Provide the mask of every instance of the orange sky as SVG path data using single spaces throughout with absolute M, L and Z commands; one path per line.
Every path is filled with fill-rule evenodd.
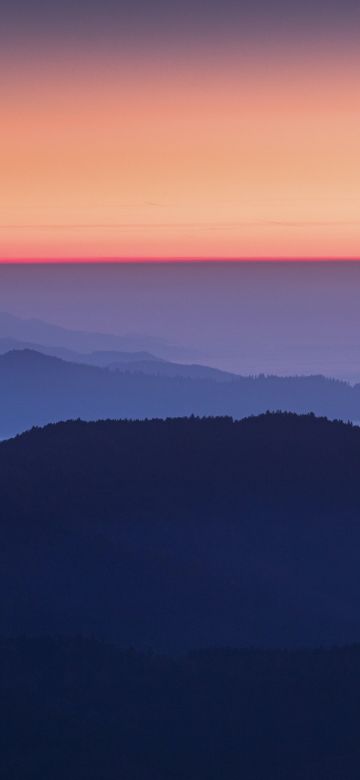
M 95 65 L 84 57 L 68 65 L 29 62 L 26 68 L 1 70 L 0 83 L 1 113 L 0 142 L 0 259 L 224 257 L 360 257 L 360 55 L 336 60 L 329 54 L 277 58 L 266 53 L 262 59 L 231 56 L 215 63 L 192 55 L 188 62 L 124 62 L 111 58 Z

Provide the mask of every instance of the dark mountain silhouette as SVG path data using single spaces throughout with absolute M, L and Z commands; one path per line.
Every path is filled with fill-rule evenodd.
M 360 650 L 358 646 L 340 649 L 296 652 L 263 652 L 227 650 L 210 650 L 176 658 L 147 654 L 143 655 L 93 641 L 49 639 L 0 640 L 1 698 L 2 717 L 0 770 L 3 780 L 46 777 L 52 780 L 118 780 L 122 778 L 129 780 L 240 780 L 358 780 L 360 767 L 358 703 L 360 695 Z
M 125 363 L 115 371 L 64 361 L 29 350 L 16 351 L 0 356 L 0 436 L 4 438 L 23 431 L 33 426 L 79 417 L 86 420 L 95 420 L 101 418 L 136 418 L 199 415 L 230 415 L 237 419 L 269 410 L 281 410 L 302 413 L 313 412 L 333 419 L 360 420 L 360 385 L 351 386 L 343 382 L 326 379 L 322 376 L 285 378 L 273 377 L 225 377 L 226 381 L 219 381 L 218 373 L 195 366 L 174 367 L 169 364 L 152 361 L 136 361 Z M 166 376 L 174 370 L 181 371 L 191 376 Z
M 360 640 L 358 552 L 360 541 L 360 497 L 358 483 L 360 468 L 360 429 L 308 415 L 269 414 L 235 423 L 229 418 L 87 423 L 75 421 L 37 429 L 0 445 L 1 564 L 0 569 L 0 633 L 76 633 L 104 637 L 135 646 L 175 649 L 213 645 L 297 646 Z

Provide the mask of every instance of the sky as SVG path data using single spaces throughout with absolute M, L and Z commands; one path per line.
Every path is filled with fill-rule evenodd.
M 13 0 L 1 9 L 0 42 L 0 174 L 0 260 L 82 260 L 298 258 L 360 258 L 360 5 L 354 0 L 332 1 L 207 0 L 153 0 L 71 0 Z

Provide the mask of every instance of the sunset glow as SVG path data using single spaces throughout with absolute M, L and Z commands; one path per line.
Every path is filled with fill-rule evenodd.
M 360 253 L 360 56 L 351 49 L 345 57 L 334 57 L 326 48 L 289 54 L 269 48 L 259 53 L 229 51 L 213 61 L 208 53 L 190 51 L 188 59 L 131 55 L 72 55 L 67 61 L 54 57 L 50 64 L 36 57 L 16 64 L 5 52 L 1 69 L 0 222 L 0 257 L 4 260 L 25 259 L 246 258 L 283 258 L 358 257 Z

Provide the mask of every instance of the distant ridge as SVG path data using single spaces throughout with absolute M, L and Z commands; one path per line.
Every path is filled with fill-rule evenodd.
M 226 374 L 202 366 L 174 364 L 154 359 L 140 360 L 133 355 L 131 360 L 104 368 L 71 362 L 31 350 L 13 350 L 0 356 L 0 438 L 5 438 L 37 425 L 73 418 L 92 420 L 103 418 L 141 419 L 148 417 L 172 417 L 192 415 L 229 415 L 237 419 L 253 414 L 279 410 L 300 413 L 312 412 L 332 419 L 360 421 L 360 385 L 351 386 L 347 383 L 318 376 L 304 377 L 244 377 Z
M 71 351 L 88 353 L 98 351 L 136 352 L 143 351 L 154 353 L 165 359 L 192 359 L 196 357 L 196 351 L 177 345 L 170 344 L 164 339 L 138 334 L 130 334 L 120 335 L 109 333 L 90 332 L 70 329 L 34 318 L 26 319 L 4 312 L 0 312 L 0 339 L 12 339 L 29 344 L 55 348 L 64 348 Z
M 199 378 L 213 378 L 219 381 L 228 381 L 238 375 L 204 365 L 180 363 L 169 361 L 145 351 L 96 350 L 91 352 L 80 352 L 57 346 L 46 346 L 26 341 L 21 341 L 11 338 L 0 338 L 0 356 L 12 351 L 19 351 L 30 350 L 51 357 L 55 357 L 70 362 L 106 368 L 116 371 L 138 372 L 168 376 L 179 376 Z
M 115 350 L 99 350 L 87 353 L 79 352 L 59 346 L 46 346 L 28 341 L 22 341 L 11 338 L 0 338 L 0 356 L 13 351 L 20 351 L 28 350 L 42 354 L 51 357 L 55 357 L 70 362 L 82 364 L 93 365 L 100 367 L 107 367 L 111 365 L 117 365 L 130 364 L 134 362 L 154 362 L 158 363 L 167 362 L 163 359 L 145 351 L 132 352 L 126 351 L 123 352 Z

